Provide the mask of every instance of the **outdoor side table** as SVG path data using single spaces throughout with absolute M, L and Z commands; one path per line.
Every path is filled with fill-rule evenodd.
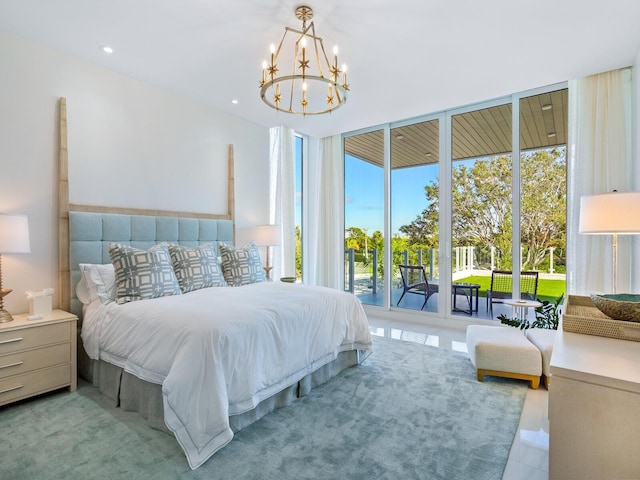
M 513 307 L 513 313 L 514 317 L 521 320 L 525 320 L 527 317 L 527 313 L 529 308 L 537 308 L 542 306 L 541 302 L 534 300 L 508 299 L 504 299 L 504 303 Z
M 475 312 L 478 313 L 478 300 L 480 284 L 464 283 L 452 283 L 452 312 L 462 312 L 471 315 Z M 468 309 L 457 308 L 457 297 L 459 293 L 465 296 L 468 304 Z M 474 303 L 474 296 L 475 298 L 475 306 Z

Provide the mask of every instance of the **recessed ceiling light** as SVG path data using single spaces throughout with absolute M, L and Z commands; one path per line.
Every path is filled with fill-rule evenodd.
M 427 151 L 424 155 L 427 157 L 433 156 L 432 155 L 432 153 L 428 152 Z
M 398 134 L 397 133 L 396 138 L 400 140 L 404 139 L 404 135 L 400 134 Z
M 238 104 L 238 100 L 236 99 L 234 99 L 230 102 L 235 105 L 236 104 Z
M 556 136 L 556 133 L 555 132 L 551 132 L 546 135 L 550 138 L 552 138 Z
M 104 45 L 99 48 L 101 49 L 103 53 L 107 54 L 111 54 L 114 52 L 113 48 L 107 45 Z
M 546 104 L 542 106 L 542 110 L 544 110 L 544 111 L 552 109 L 552 105 L 550 104 Z

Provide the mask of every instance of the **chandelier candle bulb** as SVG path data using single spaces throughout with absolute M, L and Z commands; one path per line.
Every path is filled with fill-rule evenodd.
M 271 80 L 272 82 L 274 78 L 277 71 L 276 66 L 274 61 L 275 59 L 275 45 L 271 43 L 270 48 L 271 57 L 270 74 Z

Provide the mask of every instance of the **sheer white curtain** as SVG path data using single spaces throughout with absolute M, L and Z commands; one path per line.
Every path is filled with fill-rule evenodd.
M 341 136 L 337 135 L 319 140 L 316 151 L 309 157 L 309 204 L 307 228 L 305 232 L 309 252 L 305 256 L 304 268 L 305 274 L 305 281 L 313 285 L 318 285 L 342 290 L 344 281 L 344 251 L 343 238 L 344 222 L 343 217 L 344 179 Z
M 271 278 L 277 279 L 283 276 L 295 276 L 295 161 L 294 152 L 295 138 L 294 129 L 282 126 L 270 128 L 270 188 L 269 223 L 280 226 L 280 246 L 273 249 L 272 271 Z
M 612 237 L 608 235 L 587 235 L 578 233 L 581 196 L 598 193 L 633 190 L 633 170 L 631 117 L 632 107 L 631 69 L 621 69 L 576 80 L 569 82 L 569 120 L 567 224 L 567 283 L 568 293 L 583 295 L 596 292 L 613 292 L 612 267 Z M 630 275 L 630 236 L 618 236 L 618 292 L 628 292 Z

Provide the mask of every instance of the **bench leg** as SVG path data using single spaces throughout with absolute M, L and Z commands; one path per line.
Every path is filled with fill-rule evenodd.
M 540 376 L 524 374 L 498 371 L 481 369 L 477 369 L 477 377 L 478 381 L 482 382 L 485 375 L 524 380 L 526 380 L 530 383 L 530 387 L 535 390 L 539 389 L 540 381 Z

